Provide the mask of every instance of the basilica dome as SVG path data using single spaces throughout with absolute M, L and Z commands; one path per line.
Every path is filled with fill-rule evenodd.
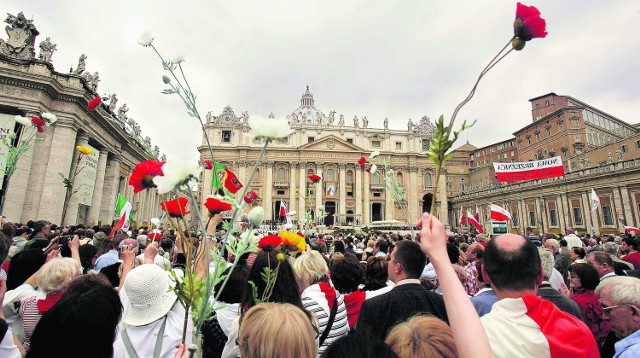
M 290 114 L 286 116 L 290 125 L 304 124 L 309 125 L 328 125 L 327 116 L 319 110 L 315 108 L 313 95 L 310 91 L 308 85 L 305 92 L 302 96 L 300 102 L 300 106 Z

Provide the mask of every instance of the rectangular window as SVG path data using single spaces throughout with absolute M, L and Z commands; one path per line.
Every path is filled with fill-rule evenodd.
M 551 209 L 549 212 L 550 226 L 558 226 L 557 213 L 555 209 Z
M 639 149 L 640 149 L 640 140 L 638 140 L 634 143 L 636 143 L 636 148 Z
M 315 138 L 316 137 L 308 137 L 308 143 L 314 142 Z
M 221 138 L 221 142 L 224 143 L 230 143 L 231 141 L 231 131 L 227 130 L 223 130 L 222 133 Z
M 374 192 L 376 193 L 373 193 L 373 197 L 380 197 L 381 195 L 382 194 L 378 192 Z
M 583 221 L 582 214 L 580 208 L 575 208 L 574 206 L 573 211 L 573 217 L 574 225 L 579 225 L 579 226 L 583 225 Z
M 539 133 L 535 133 L 535 135 L 536 141 L 540 141 L 540 137 Z
M 512 219 L 512 225 L 513 227 L 517 227 L 519 226 L 518 223 L 518 219 L 519 219 L 517 215 L 517 213 L 511 213 Z
M 531 140 L 529 136 L 527 139 L 528 146 L 529 145 L 531 145 Z
M 349 197 L 353 197 L 353 192 L 351 191 L 349 191 L 345 194 Z
M 396 150 L 402 150 L 402 142 L 395 142 L 395 146 Z
M 546 130 L 547 136 L 551 136 L 551 128 L 546 128 Z
M 380 148 L 381 146 L 381 141 L 379 141 L 375 140 L 371 142 L 373 148 Z
M 347 142 L 351 144 L 353 144 L 353 138 L 347 138 Z
M 610 206 L 602 206 L 602 210 L 603 216 L 604 225 L 612 226 L 613 225 L 613 220 L 611 208 Z
M 623 153 L 627 153 L 628 151 L 627 145 L 625 144 L 623 144 L 622 146 L 621 144 L 620 151 Z
M 427 151 L 430 143 L 430 140 L 428 139 L 422 139 L 422 151 Z
M 529 226 L 535 227 L 536 225 L 536 216 L 535 212 L 531 212 L 530 210 L 529 215 Z
M 277 195 L 285 195 L 285 190 L 277 190 Z

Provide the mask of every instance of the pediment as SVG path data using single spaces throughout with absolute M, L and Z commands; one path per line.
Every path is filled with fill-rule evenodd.
M 331 135 L 321 138 L 310 143 L 307 143 L 297 148 L 300 150 L 321 151 L 329 151 L 352 152 L 364 152 L 365 150 L 353 144 L 349 143 L 344 140 L 333 135 Z

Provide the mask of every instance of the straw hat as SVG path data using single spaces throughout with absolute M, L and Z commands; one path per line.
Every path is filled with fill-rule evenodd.
M 125 296 L 128 298 L 124 302 L 124 313 L 122 321 L 126 324 L 134 326 L 139 326 L 146 325 L 157 320 L 167 314 L 177 300 L 177 296 L 169 288 L 170 281 L 166 271 L 156 265 L 146 264 L 137 267 L 130 271 L 127 276 L 124 285 Z

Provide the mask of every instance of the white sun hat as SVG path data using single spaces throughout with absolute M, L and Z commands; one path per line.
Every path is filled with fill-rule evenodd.
M 170 290 L 170 280 L 165 270 L 156 265 L 150 264 L 145 264 L 132 269 L 127 275 L 124 285 L 125 295 L 127 299 L 123 300 L 124 312 L 122 322 L 129 325 L 136 326 L 146 325 L 155 321 L 167 314 L 177 300 L 176 294 Z

